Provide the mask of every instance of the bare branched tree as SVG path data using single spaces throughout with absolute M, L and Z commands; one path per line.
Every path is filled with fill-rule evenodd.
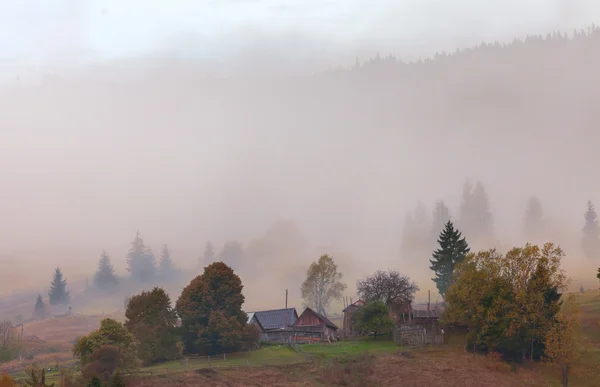
M 10 321 L 2 321 L 0 324 L 0 351 L 10 349 L 14 343 L 16 339 L 16 334 L 15 329 Z
M 384 302 L 388 307 L 401 302 L 411 302 L 414 298 L 415 294 L 419 289 L 416 283 L 407 276 L 401 274 L 397 271 L 393 270 L 384 271 L 378 270 L 371 276 L 362 281 L 357 281 L 357 292 L 362 300 L 366 302 L 376 301 L 376 300 Z

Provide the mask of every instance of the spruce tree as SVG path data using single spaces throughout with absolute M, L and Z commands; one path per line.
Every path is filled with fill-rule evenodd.
M 452 277 L 455 266 L 464 260 L 465 256 L 469 253 L 470 249 L 465 239 L 459 230 L 455 229 L 452 222 L 448 221 L 438 240 L 440 248 L 435 251 L 432 255 L 433 259 L 430 262 L 430 269 L 434 271 L 435 275 L 434 281 L 440 295 L 444 298 L 452 282 Z
M 41 318 L 45 317 L 46 311 L 45 305 L 44 303 L 41 295 L 38 295 L 35 306 L 34 307 L 34 316 L 37 318 Z
M 438 201 L 435 206 L 432 217 L 432 221 L 430 235 L 430 245 L 432 249 L 437 242 L 438 237 L 444 228 L 447 222 L 451 220 L 451 216 L 450 211 L 443 201 Z
M 210 264 L 214 262 L 215 256 L 214 246 L 213 246 L 212 242 L 208 241 L 206 244 L 202 259 L 202 261 L 200 265 L 203 267 Z
M 528 202 L 524 220 L 524 235 L 528 238 L 528 242 L 538 242 L 537 240 L 542 236 L 543 232 L 543 212 L 541 203 L 537 197 L 531 197 Z
M 97 271 L 94 277 L 94 285 L 96 289 L 105 290 L 111 289 L 118 284 L 118 279 L 114 273 L 114 269 L 111 263 L 109 255 L 104 251 L 103 251 L 100 258 Z
M 56 268 L 51 285 L 49 292 L 49 301 L 50 305 L 67 305 L 69 302 L 69 293 L 67 290 L 67 283 L 65 279 L 63 279 L 63 275 L 60 268 Z
M 150 249 L 145 244 L 138 231 L 130 249 L 127 255 L 127 262 L 128 266 L 127 269 L 130 273 L 132 279 L 138 282 L 147 282 L 152 280 L 155 276 L 155 259 Z
M 490 243 L 493 236 L 493 217 L 490 208 L 489 200 L 482 183 L 478 180 L 474 188 L 468 180 L 463 187 L 462 201 L 459 213 L 459 225 L 469 239 L 473 242 L 484 245 Z
M 585 224 L 583 230 L 583 234 L 582 247 L 585 254 L 589 259 L 595 259 L 599 257 L 600 253 L 600 239 L 599 228 L 596 211 L 592 202 L 588 200 L 587 206 L 587 210 L 584 216 L 585 220 Z
M 160 275 L 163 280 L 172 280 L 175 276 L 177 271 L 171 258 L 167 245 L 164 245 L 163 250 L 159 264 L 159 269 Z

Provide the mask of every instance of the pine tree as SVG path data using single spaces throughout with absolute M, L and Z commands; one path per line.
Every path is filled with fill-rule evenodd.
M 452 282 L 452 277 L 455 266 L 464 260 L 465 256 L 469 253 L 470 249 L 465 238 L 462 238 L 461 232 L 456 229 L 451 221 L 448 221 L 440 235 L 438 242 L 440 246 L 432 255 L 433 259 L 430 262 L 430 269 L 434 271 L 436 277 L 432 279 L 435 283 L 439 293 L 444 298 Z
M 543 212 L 541 203 L 537 197 L 531 197 L 528 202 L 524 220 L 524 232 L 525 236 L 530 240 L 527 241 L 532 242 L 531 238 L 532 239 L 537 241 L 543 234 Z
M 203 266 L 208 265 L 214 262 L 215 254 L 214 247 L 212 243 L 213 242 L 208 241 L 206 244 L 202 259 L 201 258 L 202 261 L 200 265 Z
M 94 287 L 101 290 L 105 290 L 113 288 L 118 284 L 118 279 L 114 273 L 114 269 L 110 261 L 110 258 L 106 251 L 103 251 L 100 258 L 97 271 L 94 277 Z
M 51 285 L 49 292 L 49 301 L 50 305 L 67 305 L 69 302 L 69 293 L 67 290 L 67 283 L 65 279 L 63 279 L 63 275 L 60 268 L 56 268 Z
M 160 275 L 163 280 L 172 280 L 175 276 L 177 271 L 170 256 L 170 253 L 168 249 L 167 245 L 164 245 L 163 250 L 159 264 L 159 269 Z
M 587 206 L 587 210 L 584 216 L 585 220 L 585 224 L 583 230 L 583 236 L 582 245 L 585 255 L 590 259 L 594 259 L 600 257 L 600 239 L 599 228 L 596 211 L 592 202 L 588 200 Z
M 155 259 L 150 249 L 145 244 L 138 231 L 130 249 L 127 255 L 127 261 L 128 267 L 127 269 L 130 273 L 132 279 L 139 282 L 147 282 L 152 280 L 155 276 Z
M 480 244 L 486 244 L 490 242 L 493 237 L 493 217 L 490 210 L 489 200 L 482 183 L 478 180 L 474 188 L 468 180 L 463 187 L 462 201 L 459 213 L 459 225 L 469 239 Z
M 451 216 L 450 211 L 443 201 L 440 201 L 436 203 L 433 213 L 430 235 L 431 242 L 430 246 L 435 246 L 435 245 L 440 234 L 444 228 L 447 222 L 451 220 Z
M 34 307 L 34 316 L 37 318 L 44 318 L 46 314 L 46 308 L 41 295 L 40 296 L 39 294 Z

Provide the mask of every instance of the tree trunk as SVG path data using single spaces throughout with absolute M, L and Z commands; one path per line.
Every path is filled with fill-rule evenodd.
M 533 361 L 534 353 L 533 355 L 534 351 L 534 338 L 531 339 L 530 352 L 530 360 Z
M 562 370 L 562 383 L 563 387 L 568 387 L 569 381 L 569 368 L 568 366 L 564 366 Z
M 477 343 L 477 326 L 475 326 L 474 333 L 473 349 L 473 353 L 476 353 Z
M 377 334 L 376 330 L 374 333 L 374 340 L 376 340 Z

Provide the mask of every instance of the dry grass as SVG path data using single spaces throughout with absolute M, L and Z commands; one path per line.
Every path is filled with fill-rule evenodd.
M 353 386 L 362 387 L 391 386 L 400 385 L 404 386 L 453 387 L 512 387 L 516 386 L 533 387 L 546 387 L 546 383 L 542 380 L 537 371 L 526 369 L 512 370 L 509 365 L 480 356 L 459 352 L 452 348 L 442 348 L 435 351 L 400 352 L 378 356 L 366 354 L 358 357 L 337 360 L 323 366 L 316 366 L 311 364 L 258 368 L 246 368 L 222 370 L 204 370 L 187 374 L 167 375 L 130 382 L 132 387 L 157 387 L 167 385 L 177 387 L 202 385 L 203 386 Z

